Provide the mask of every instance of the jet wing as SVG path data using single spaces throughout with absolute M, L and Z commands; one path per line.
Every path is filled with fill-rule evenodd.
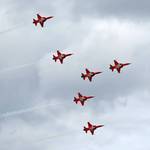
M 44 27 L 44 22 L 40 22 L 41 27 Z
M 82 97 L 82 95 L 79 91 L 78 96 L 81 97 Z
M 61 55 L 61 53 L 58 49 L 57 51 L 57 54 L 60 55 Z
M 84 106 L 84 101 L 80 101 L 82 106 Z
M 94 135 L 94 130 L 90 130 L 91 134 Z
M 118 65 L 118 63 L 115 59 L 114 61 L 114 64 L 117 65 Z
M 59 59 L 61 64 L 63 64 L 63 59 Z
M 121 69 L 122 68 L 117 68 L 118 73 L 120 73 Z
M 86 67 L 86 73 L 90 73 L 90 72 Z
M 88 126 L 89 128 L 93 126 L 92 125 L 89 121 L 88 123 Z
M 88 77 L 89 81 L 91 82 L 92 81 L 92 77 Z
M 38 13 L 37 16 L 38 20 L 42 19 L 41 18 L 41 17 Z

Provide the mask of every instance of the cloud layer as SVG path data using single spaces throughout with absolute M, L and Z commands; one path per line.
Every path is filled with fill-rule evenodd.
M 150 67 L 149 57 L 150 53 L 149 48 L 150 30 L 149 14 L 148 10 L 149 2 L 145 0 L 143 1 L 105 1 L 68 1 L 63 0 L 50 2 L 34 1 L 13 1 L 9 0 L 9 2 L 2 2 L 0 6 L 1 9 L 0 14 L 1 22 L 0 38 L 1 42 L 0 49 L 0 118 L 0 144 L 1 149 L 6 150 L 10 149 L 14 150 L 25 149 L 31 150 L 66 149 L 84 149 L 95 150 L 99 149 L 106 150 L 126 149 L 143 150 L 149 150 L 150 146 L 147 138 L 150 133 L 149 126 L 149 100 L 150 84 L 149 77 Z M 46 22 L 45 28 L 35 27 L 32 23 L 32 18 L 36 17 L 36 13 L 41 13 L 41 15 L 55 15 L 54 19 Z M 104 128 L 97 130 L 95 136 L 86 135 L 81 129 L 89 121 L 98 124 L 105 124 Z M 73 103 L 73 98 L 79 91 L 86 95 L 95 95 L 95 98 L 87 102 L 84 108 Z M 63 65 L 53 62 L 52 56 L 58 49 L 67 52 L 73 52 L 74 55 L 65 60 Z M 131 62 L 131 65 L 123 69 L 120 75 L 109 70 L 109 64 L 113 63 L 114 59 L 124 62 Z M 102 71 L 103 73 L 95 77 L 92 83 L 81 79 L 81 72 L 85 72 L 85 68 L 95 71 Z

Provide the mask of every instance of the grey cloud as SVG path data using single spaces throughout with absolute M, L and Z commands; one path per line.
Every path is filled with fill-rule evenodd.
M 142 1 L 138 0 L 126 1 L 128 0 L 97 0 L 91 1 L 81 0 L 83 1 L 75 0 L 68 1 L 64 0 L 55 1 L 48 3 L 50 2 L 44 2 L 44 3 L 38 0 L 39 1 L 29 1 L 31 2 L 24 1 L 20 1 L 16 0 L 14 4 L 18 9 L 18 11 L 21 10 L 21 12 L 26 10 L 30 10 L 30 12 L 37 11 L 35 12 L 41 11 L 47 13 L 52 13 L 55 15 L 57 14 L 58 16 L 65 17 L 71 17 L 69 18 L 77 21 L 79 18 L 93 16 L 98 17 L 116 17 L 130 19 L 136 20 L 137 19 L 143 20 L 144 19 L 148 19 L 149 17 L 149 10 L 150 2 L 146 0 Z
M 147 139 L 150 131 L 148 127 L 149 121 L 149 94 L 143 94 L 143 92 L 127 97 L 128 101 L 127 105 L 124 107 L 119 105 L 116 98 L 115 108 L 107 109 L 107 112 L 103 113 L 100 111 L 94 114 L 95 110 L 90 107 L 81 111 L 81 108 L 69 109 L 65 111 L 64 110 L 57 107 L 60 111 L 55 111 L 60 115 L 53 120 L 50 116 L 51 112 L 51 109 L 42 110 L 41 112 L 37 112 L 37 116 L 39 114 L 46 118 L 41 123 L 37 124 L 33 124 L 28 120 L 17 119 L 13 119 L 3 122 L 1 126 L 2 131 L 0 136 L 2 148 L 7 150 L 11 144 L 12 150 L 16 150 L 21 147 L 31 149 L 41 149 L 41 147 L 46 150 L 50 147 L 54 149 L 64 149 L 72 147 L 76 148 L 81 149 L 87 145 L 89 149 L 91 148 L 96 150 L 100 147 L 105 150 L 106 149 L 116 149 L 118 146 L 124 149 L 128 149 L 129 143 L 131 148 L 138 150 L 138 147 L 148 149 L 150 146 Z M 89 135 L 85 136 L 82 130 L 82 127 L 88 119 L 93 122 L 102 123 L 105 125 L 104 128 L 97 130 L 94 137 Z M 9 142 L 10 144 L 9 146 L 5 144 L 3 144 Z M 93 117 L 95 114 L 97 117 Z M 136 145 L 138 141 L 138 146 Z
M 91 16 L 111 17 L 119 17 L 130 18 L 134 20 L 135 18 L 139 18 L 141 19 L 145 18 L 149 18 L 149 8 L 150 4 L 149 1 L 145 0 L 144 1 L 136 0 L 129 1 L 125 0 L 101 0 L 87 1 L 83 0 L 85 1 L 75 1 L 74 4 L 74 14 L 81 16 L 88 16 L 86 17 L 93 15 Z
M 134 1 L 130 2 L 126 1 L 112 1 L 108 3 L 108 1 L 85 1 L 73 1 L 69 2 L 63 1 L 48 2 L 36 1 L 18 1 L 16 0 L 6 5 L 6 3 L 0 6 L 3 10 L 1 16 L 3 21 L 0 25 L 1 29 L 6 29 L 20 23 L 21 21 L 25 22 L 24 27 L 7 33 L 0 36 L 1 43 L 0 48 L 0 68 L 1 70 L 25 64 L 35 63 L 34 66 L 7 72 L 4 76 L 0 74 L 0 102 L 1 112 L 15 111 L 27 108 L 31 108 L 36 105 L 38 106 L 49 103 L 62 103 L 53 107 L 46 107 L 18 115 L 9 117 L 5 117 L 0 120 L 0 140 L 2 149 L 7 150 L 11 148 L 12 150 L 23 149 L 42 149 L 46 150 L 50 149 L 72 149 L 70 148 L 83 149 L 87 144 L 88 149 L 117 149 L 119 140 L 119 147 L 123 149 L 122 145 L 126 144 L 126 150 L 132 143 L 132 148 L 137 150 L 136 143 L 142 149 L 149 149 L 149 144 L 146 139 L 141 139 L 147 137 L 149 122 L 149 102 L 145 100 L 145 91 L 150 91 L 149 76 L 149 29 L 150 27 L 149 22 L 142 22 L 138 23 L 127 19 L 128 20 L 121 19 L 125 17 L 148 18 L 149 11 L 147 12 L 148 1 L 139 2 L 134 5 Z M 89 120 L 98 123 L 103 123 L 107 126 L 93 137 L 86 135 L 82 131 L 82 126 Z M 40 27 L 35 28 L 32 23 L 32 19 L 38 12 L 44 15 L 55 15 L 54 20 L 47 22 L 45 28 L 41 29 Z M 112 73 L 108 68 L 113 59 L 117 59 L 123 62 L 129 61 L 133 64 L 125 68 L 120 75 L 116 73 Z M 95 95 L 96 98 L 88 102 L 85 107 L 81 107 L 73 103 L 73 98 L 78 91 L 88 95 Z M 73 56 L 65 60 L 64 64 L 61 65 L 52 61 L 52 55 L 57 49 L 64 50 L 64 52 L 74 52 Z M 80 78 L 80 73 L 83 72 L 85 67 L 94 70 L 102 70 L 103 74 L 95 77 L 92 83 L 84 81 Z M 66 134 L 66 137 L 61 137 L 53 140 L 40 142 L 36 144 L 35 140 L 72 131 L 78 134 Z M 128 140 L 127 134 L 129 130 L 131 135 Z M 111 20 L 109 16 L 115 17 Z M 133 94 L 139 95 L 132 97 Z M 83 19 L 76 20 L 81 17 Z M 148 94 L 147 99 L 150 99 Z M 103 19 L 99 16 L 105 17 Z
M 33 67 L 26 69 L 26 68 L 15 70 L 1 74 L 0 78 L 1 86 L 0 84 L 1 94 L 1 104 L 0 106 L 1 114 L 12 111 L 29 107 L 33 103 L 32 99 L 34 98 L 36 91 L 38 87 L 38 79 L 36 73 L 36 69 L 33 68 L 35 67 Z

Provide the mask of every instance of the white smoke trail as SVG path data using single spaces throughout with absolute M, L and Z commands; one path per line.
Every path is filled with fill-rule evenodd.
M 0 118 L 5 118 L 14 116 L 19 115 L 26 113 L 28 113 L 38 110 L 48 107 L 53 106 L 62 105 L 62 103 L 54 104 L 47 103 L 49 104 L 45 104 L 38 106 L 36 106 L 29 108 L 19 110 L 10 112 L 6 112 L 6 113 L 0 115 Z
M 17 25 L 13 27 L 7 29 L 3 31 L 0 31 L 0 35 L 3 35 L 4 34 L 12 31 L 20 28 L 26 26 L 23 22 L 22 24 Z
M 30 66 L 34 65 L 38 62 L 34 62 L 34 63 L 25 64 L 17 66 L 4 69 L 0 71 L 0 75 L 1 74 L 11 71 L 24 68 Z
M 44 138 L 38 140 L 35 142 L 40 144 L 42 142 L 46 142 L 47 141 L 48 142 L 53 139 L 66 136 L 72 136 L 74 134 L 81 133 L 78 131 L 82 131 L 80 130 L 72 130 L 74 131 L 63 132 L 65 133 L 57 134 L 52 136 L 48 136 Z

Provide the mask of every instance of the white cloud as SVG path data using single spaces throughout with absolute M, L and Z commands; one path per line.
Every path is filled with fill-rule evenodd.
M 2 75 L 0 79 L 0 89 L 1 93 L 0 98 L 0 105 L 2 113 L 14 112 L 14 115 L 1 118 L 0 123 L 0 141 L 1 149 L 6 150 L 34 149 L 39 150 L 58 149 L 84 149 L 95 150 L 99 149 L 106 150 L 120 149 L 149 150 L 150 146 L 148 141 L 149 129 L 149 91 L 150 87 L 149 80 L 149 48 L 150 30 L 149 32 L 150 22 L 136 22 L 129 20 L 113 18 L 102 18 L 87 16 L 86 15 L 77 20 L 73 16 L 72 8 L 74 3 L 70 3 L 65 7 L 61 8 L 60 4 L 63 4 L 64 1 L 54 3 L 46 5 L 42 2 L 27 4 L 24 8 L 19 6 L 25 6 L 26 1 L 16 2 L 13 6 L 17 11 L 10 14 L 3 8 L 0 14 L 5 20 L 0 27 L 11 27 L 22 20 L 29 23 L 28 26 L 0 35 L 1 42 L 0 49 L 0 69 L 14 68 L 14 72 L 8 71 L 8 74 Z M 47 22 L 44 30 L 39 27 L 35 28 L 32 24 L 32 19 L 38 10 L 43 10 L 46 9 L 42 14 L 55 14 L 54 20 Z M 79 90 L 86 94 L 95 95 L 95 98 L 87 103 L 85 107 L 78 106 L 73 103 L 73 98 Z M 109 65 L 116 58 L 123 62 L 129 61 L 133 64 L 128 67 L 124 68 L 121 74 L 113 73 L 108 69 Z M 83 133 L 82 128 L 84 124 L 85 126 L 88 121 L 105 124 L 104 128 L 97 130 L 95 136 L 87 135 Z M 103 71 L 103 73 L 95 78 L 92 83 L 84 81 L 79 76 L 84 70 L 86 66 L 90 69 Z M 63 65 L 53 62 L 52 55 L 58 49 L 62 50 L 65 52 L 74 52 L 73 56 L 65 60 Z M 37 63 L 32 67 L 15 71 L 16 66 L 29 63 Z M 55 104 L 61 104 L 51 107 L 46 107 L 48 103 Z M 35 6 L 33 11 L 32 9 L 33 4 Z M 21 8 L 23 10 L 18 13 Z

